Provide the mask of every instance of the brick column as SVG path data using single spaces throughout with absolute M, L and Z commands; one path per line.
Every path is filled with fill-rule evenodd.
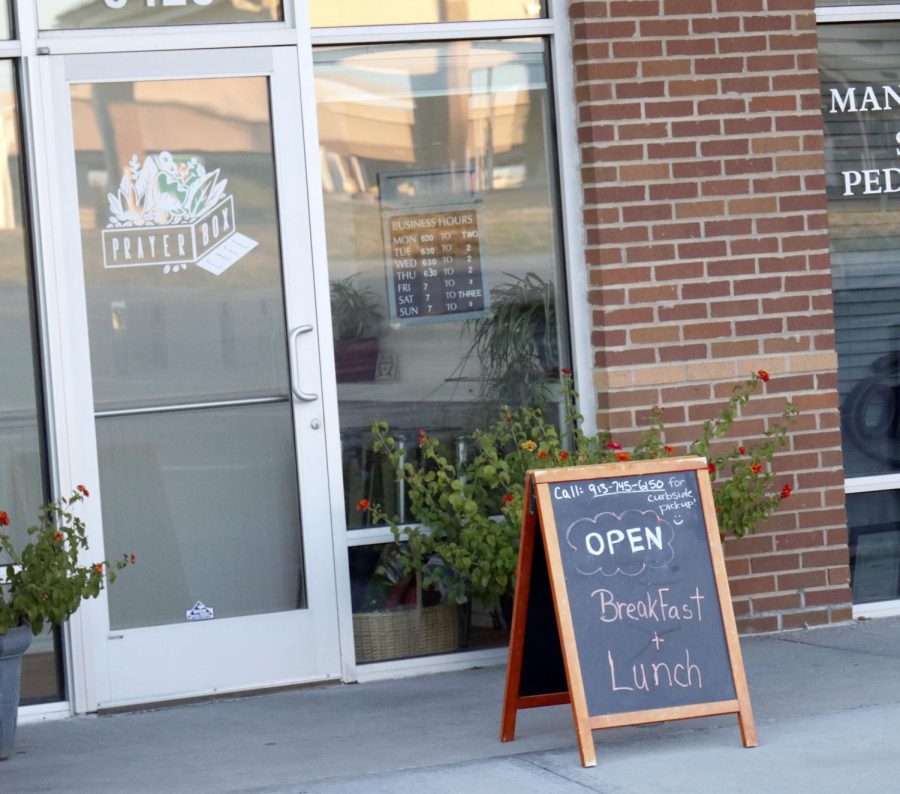
M 733 437 L 747 439 L 759 434 L 790 398 L 802 412 L 789 449 L 776 457 L 779 482 L 791 483 L 795 493 L 755 536 L 725 541 L 738 625 L 749 633 L 848 620 L 852 616 L 838 403 L 814 0 L 587 0 L 570 3 L 583 186 L 586 258 L 589 270 L 599 425 L 633 437 L 653 406 L 663 406 L 669 443 L 682 445 L 696 437 L 700 423 L 714 414 L 737 382 L 761 367 L 773 375 L 764 395 L 753 398 Z

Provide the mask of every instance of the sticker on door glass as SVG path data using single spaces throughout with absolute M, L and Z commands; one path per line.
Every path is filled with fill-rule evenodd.
M 207 606 L 198 600 L 191 609 L 186 610 L 186 619 L 189 621 L 197 621 L 214 619 L 214 608 Z
M 104 266 L 108 269 L 153 266 L 163 267 L 163 273 L 178 272 L 193 264 L 217 276 L 221 274 L 259 244 L 237 230 L 233 196 L 225 191 L 229 180 L 221 178 L 219 169 L 209 171 L 194 157 L 175 157 L 168 151 L 149 156 L 141 163 L 138 155 L 133 155 L 123 176 L 117 194 L 108 193 L 110 216 L 107 226 L 102 232 Z

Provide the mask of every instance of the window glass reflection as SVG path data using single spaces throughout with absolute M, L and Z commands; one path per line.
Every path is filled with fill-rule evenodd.
M 850 477 L 900 472 L 900 314 L 897 309 L 900 298 L 900 276 L 895 265 L 900 246 L 900 195 L 892 182 L 900 175 L 896 136 L 900 130 L 900 104 L 884 93 L 884 86 L 896 88 L 900 66 L 900 24 L 826 25 L 819 28 L 823 113 L 826 135 L 826 165 L 836 339 L 839 362 L 839 384 L 845 473 Z
M 18 549 L 27 542 L 26 527 L 34 522 L 38 505 L 45 501 L 42 470 L 42 434 L 36 379 L 36 345 L 31 305 L 30 267 L 22 186 L 22 164 L 19 134 L 19 120 L 14 71 L 11 62 L 0 62 L 0 251 L 0 329 L 0 431 L 0 507 L 10 516 L 9 530 Z M 28 652 L 23 667 L 23 703 L 59 699 L 62 695 L 53 635 L 48 632 L 35 640 Z
M 106 549 L 112 557 L 124 548 L 135 552 L 141 564 L 109 592 L 110 625 L 117 629 L 182 622 L 198 597 L 221 618 L 306 608 L 296 461 L 288 381 L 287 338 L 268 79 L 258 76 L 72 84 L 71 99 L 88 324 Z
M 419 454 L 417 438 L 420 427 L 439 440 L 449 458 L 458 461 L 474 453 L 473 431 L 494 419 L 499 405 L 545 401 L 550 411 L 558 394 L 560 358 L 565 352 L 563 285 L 550 124 L 551 106 L 543 44 L 537 40 L 518 40 L 337 48 L 316 52 L 316 82 L 347 519 L 350 529 L 367 526 L 369 512 L 355 509 L 360 500 L 369 499 L 407 520 L 415 520 L 389 463 L 373 450 L 370 426 L 374 417 L 386 420 L 411 457 Z M 444 651 L 403 632 L 402 577 L 393 581 L 388 547 L 354 551 L 352 561 L 357 652 L 361 661 Z M 471 627 L 487 626 L 486 641 L 502 641 L 502 620 L 494 614 L 479 615 L 477 603 L 461 616 L 463 630 L 455 639 L 444 631 L 455 623 L 439 608 L 427 613 L 445 642 L 461 649 Z M 412 642 L 399 648 L 371 647 L 370 639 L 389 635 Z M 403 598 L 415 595 L 407 586 Z
M 8 0 L 0 0 L 0 39 L 9 39 L 11 36 L 11 28 L 10 9 Z
M 39 29 L 75 29 L 252 22 L 269 22 L 283 20 L 283 0 L 185 0 L 177 5 L 162 4 L 156 0 L 37 0 Z
M 539 0 L 385 0 L 375 4 L 363 3 L 358 0 L 310 0 L 311 23 L 313 27 L 327 27 L 373 25 L 528 19 L 545 17 L 545 4 Z

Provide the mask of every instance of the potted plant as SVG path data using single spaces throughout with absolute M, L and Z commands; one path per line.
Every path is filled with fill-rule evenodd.
M 495 402 L 517 405 L 532 403 L 546 396 L 548 382 L 557 380 L 559 369 L 554 284 L 529 271 L 525 276 L 505 274 L 512 280 L 492 288 L 490 314 L 467 321 L 466 326 L 473 337 L 468 355 L 475 354 L 481 364 L 485 398 Z
M 356 281 L 360 274 L 354 274 L 345 278 L 332 281 L 330 285 L 332 324 L 334 340 L 337 382 L 370 382 L 374 380 L 379 347 L 378 334 L 383 316 L 383 311 L 374 291 L 368 287 L 360 287 Z
M 605 431 L 589 436 L 583 433 L 570 371 L 562 370 L 563 397 L 566 409 L 565 434 L 560 433 L 541 404 L 512 409 L 503 405 L 494 423 L 474 433 L 477 451 L 473 459 L 454 464 L 441 451 L 439 443 L 422 429 L 418 439 L 421 456 L 411 462 L 384 422 L 373 423 L 374 448 L 388 453 L 406 484 L 411 513 L 420 524 L 402 527 L 397 520 L 366 500 L 357 508 L 370 510 L 373 520 L 391 525 L 403 571 L 419 575 L 424 587 L 435 586 L 451 601 L 462 603 L 471 598 L 497 611 L 513 596 L 523 504 L 525 473 L 530 470 L 666 457 L 679 452 L 664 442 L 665 431 L 659 411 L 655 412 L 643 436 L 629 453 Z M 704 423 L 696 441 L 679 451 L 707 457 L 721 532 L 741 536 L 756 529 L 792 491 L 789 483 L 773 490 L 774 474 L 769 466 L 776 450 L 786 443 L 786 436 L 796 414 L 795 405 L 788 403 L 779 422 L 771 424 L 761 439 L 743 446 L 722 441 L 752 395 L 770 377 L 761 369 L 737 387 L 717 417 Z
M 0 586 L 0 760 L 6 759 L 11 752 L 15 736 L 20 686 L 22 657 L 30 645 L 32 638 L 41 632 L 45 624 L 61 625 L 77 610 L 83 599 L 96 597 L 104 587 L 104 581 L 114 582 L 117 571 L 136 561 L 133 554 L 111 562 L 105 560 L 85 565 L 79 565 L 79 553 L 88 549 L 85 524 L 71 509 L 89 495 L 87 488 L 79 484 L 69 497 L 62 497 L 41 506 L 36 524 L 27 528 L 28 542 L 19 550 L 5 529 L 10 523 L 9 515 L 0 509 L 0 566 L 4 573 Z

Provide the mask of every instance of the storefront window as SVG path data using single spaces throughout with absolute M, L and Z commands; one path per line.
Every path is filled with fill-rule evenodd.
M 22 186 L 22 165 L 14 68 L 10 62 L 0 62 L 0 250 L 4 251 L 0 259 L 0 404 L 0 508 L 8 512 L 13 540 L 19 549 L 27 540 L 26 527 L 36 520 L 38 506 L 45 500 L 42 453 L 42 435 L 36 373 L 37 363 L 30 277 L 30 267 Z M 33 643 L 24 661 L 22 689 L 23 702 L 60 699 L 61 695 L 58 665 L 53 633 L 47 632 Z
M 283 0 L 183 0 L 177 3 L 154 0 L 37 0 L 39 26 L 42 30 L 103 28 L 124 27 L 283 21 Z
M 819 31 L 823 110 L 826 134 L 826 162 L 836 339 L 839 362 L 839 386 L 845 475 L 849 478 L 900 474 L 900 272 L 896 266 L 900 243 L 900 23 L 821 25 Z M 900 555 L 900 527 L 896 491 L 849 495 L 847 503 L 854 598 L 858 602 L 898 598 L 896 569 Z M 888 582 L 893 567 L 893 584 Z
M 439 439 L 449 457 L 458 460 L 472 452 L 472 431 L 494 417 L 498 405 L 554 400 L 565 343 L 565 309 L 552 150 L 552 109 L 543 42 L 520 40 L 334 48 L 316 53 L 316 81 L 342 445 L 347 524 L 352 529 L 366 527 L 368 513 L 355 510 L 358 500 L 370 498 L 407 521 L 414 521 L 388 462 L 373 452 L 369 428 L 374 418 L 384 419 L 413 456 L 420 427 Z M 414 599 L 415 594 L 391 592 L 389 549 L 370 547 L 353 549 L 351 571 L 356 612 L 383 610 L 386 598 Z M 476 604 L 465 626 L 497 625 L 497 614 L 479 616 Z M 474 637 L 466 628 L 459 636 L 460 646 Z
M 11 35 L 11 31 L 10 8 L 7 0 L 0 0 L 0 39 L 9 39 Z
M 476 21 L 526 19 L 540 18 L 546 15 L 545 3 L 540 0 L 385 0 L 379 3 L 363 3 L 358 0 L 310 0 L 311 23 L 313 27 L 327 27 Z
M 900 490 L 848 495 L 847 502 L 850 543 L 853 599 L 855 603 L 869 603 L 900 599 Z

